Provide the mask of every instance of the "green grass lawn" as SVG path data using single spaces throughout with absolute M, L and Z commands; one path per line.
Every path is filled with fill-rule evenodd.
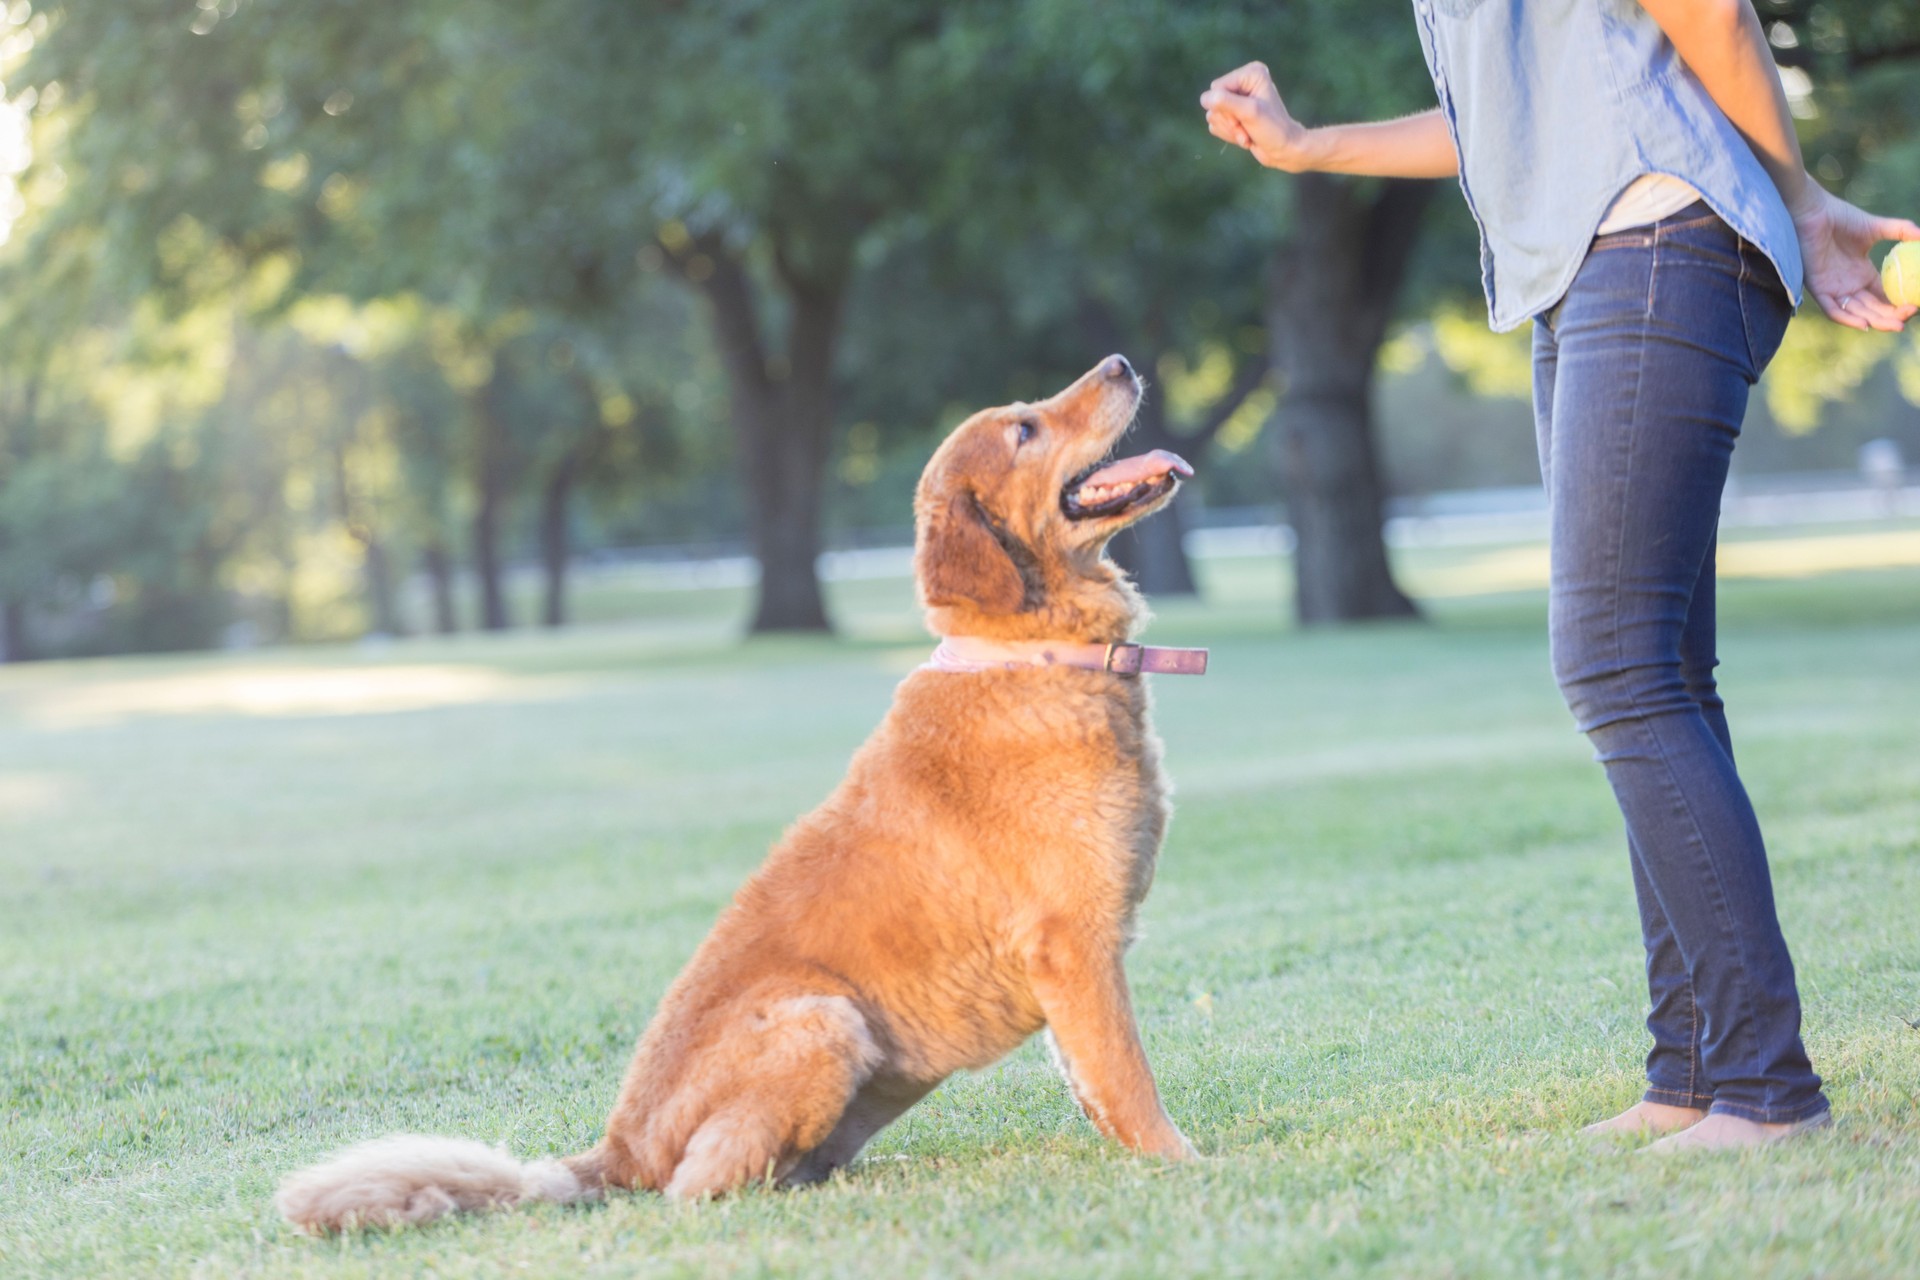
M 710 920 L 786 822 L 824 795 L 924 648 L 903 582 L 848 583 L 834 599 L 850 640 L 733 643 L 737 593 L 640 593 L 645 618 L 566 633 L 0 670 L 0 1276 L 934 1275 L 1891 1276 L 1920 1274 L 1920 1035 L 1901 1020 L 1920 1017 L 1920 569 L 1898 567 L 1726 584 L 1723 674 L 1742 762 L 1770 837 L 1782 913 L 1806 995 L 1807 1041 L 1835 1099 L 1835 1129 L 1763 1154 L 1666 1160 L 1592 1148 L 1574 1130 L 1634 1098 L 1645 1042 L 1638 934 L 1617 814 L 1548 677 L 1539 593 L 1471 594 L 1491 552 L 1454 549 L 1406 557 L 1409 582 L 1447 585 L 1430 624 L 1299 634 L 1278 623 L 1278 571 L 1267 561 L 1209 563 L 1209 604 L 1166 606 L 1154 638 L 1214 646 L 1213 675 L 1155 685 L 1179 808 L 1130 967 L 1144 1034 L 1170 1110 L 1207 1158 L 1177 1169 L 1133 1158 L 1096 1138 L 1031 1044 L 991 1070 L 951 1080 L 827 1186 L 683 1208 L 648 1197 L 447 1222 L 415 1233 L 312 1242 L 286 1230 L 269 1206 L 276 1179 L 343 1143 L 402 1129 L 480 1137 L 533 1156 L 592 1144 L 635 1035 Z

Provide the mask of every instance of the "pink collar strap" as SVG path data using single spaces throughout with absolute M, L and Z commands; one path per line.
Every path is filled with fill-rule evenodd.
M 942 639 L 923 669 L 956 673 L 1008 670 L 1031 666 L 1066 666 L 1132 677 L 1144 674 L 1202 675 L 1206 672 L 1209 650 L 1201 648 L 1175 648 L 1122 643 L 1105 644 L 1064 641 L 1000 641 L 971 636 L 949 636 Z

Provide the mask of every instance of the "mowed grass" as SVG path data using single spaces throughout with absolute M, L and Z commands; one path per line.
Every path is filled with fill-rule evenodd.
M 1134 1158 L 1096 1138 L 1034 1047 L 942 1087 L 827 1186 L 678 1208 L 646 1196 L 449 1222 L 413 1232 L 316 1242 L 292 1234 L 269 1205 L 277 1178 L 347 1142 L 402 1129 L 475 1136 L 537 1156 L 593 1143 L 636 1034 L 714 915 L 788 821 L 824 795 L 924 648 L 904 581 L 850 583 L 835 593 L 849 640 L 735 643 L 736 595 L 636 595 L 644 619 L 560 634 L 0 670 L 0 1276 L 1230 1275 L 1887 1277 L 1920 1274 L 1920 1035 L 1902 1019 L 1920 1019 L 1920 571 L 1902 565 L 1785 580 L 1735 578 L 1723 588 L 1725 678 L 1742 764 L 1768 831 L 1785 927 L 1800 969 L 1808 1043 L 1835 1099 L 1835 1129 L 1766 1153 L 1671 1160 L 1594 1148 L 1574 1130 L 1636 1097 L 1645 1038 L 1638 934 L 1617 814 L 1548 677 L 1539 593 L 1471 594 L 1512 582 L 1513 550 L 1412 554 L 1403 571 L 1440 595 L 1429 624 L 1299 634 L 1279 624 L 1279 570 L 1266 560 L 1208 564 L 1209 603 L 1164 607 L 1154 638 L 1214 646 L 1213 674 L 1154 686 L 1179 808 L 1129 965 L 1141 1025 L 1170 1110 L 1207 1158 L 1177 1169 Z

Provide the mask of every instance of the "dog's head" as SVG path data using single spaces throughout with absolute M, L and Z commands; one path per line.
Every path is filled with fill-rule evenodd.
M 1166 505 L 1191 468 L 1165 450 L 1102 464 L 1131 421 L 1141 397 L 1141 383 L 1126 359 L 1115 354 L 1046 401 L 985 410 L 964 421 L 939 447 L 925 470 L 916 495 L 916 572 L 931 629 L 939 635 L 967 634 L 1003 639 L 1080 639 L 1106 642 L 1126 639 L 1145 613 L 1141 598 L 1102 551 L 1118 530 Z

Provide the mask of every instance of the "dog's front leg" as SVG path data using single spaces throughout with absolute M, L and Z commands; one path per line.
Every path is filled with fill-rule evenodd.
M 1094 939 L 1064 922 L 1049 920 L 1039 924 L 1023 948 L 1029 983 L 1045 1017 L 1062 1068 L 1078 1105 L 1101 1132 L 1133 1149 L 1171 1159 L 1191 1158 L 1193 1148 L 1165 1113 L 1141 1044 L 1116 940 Z

